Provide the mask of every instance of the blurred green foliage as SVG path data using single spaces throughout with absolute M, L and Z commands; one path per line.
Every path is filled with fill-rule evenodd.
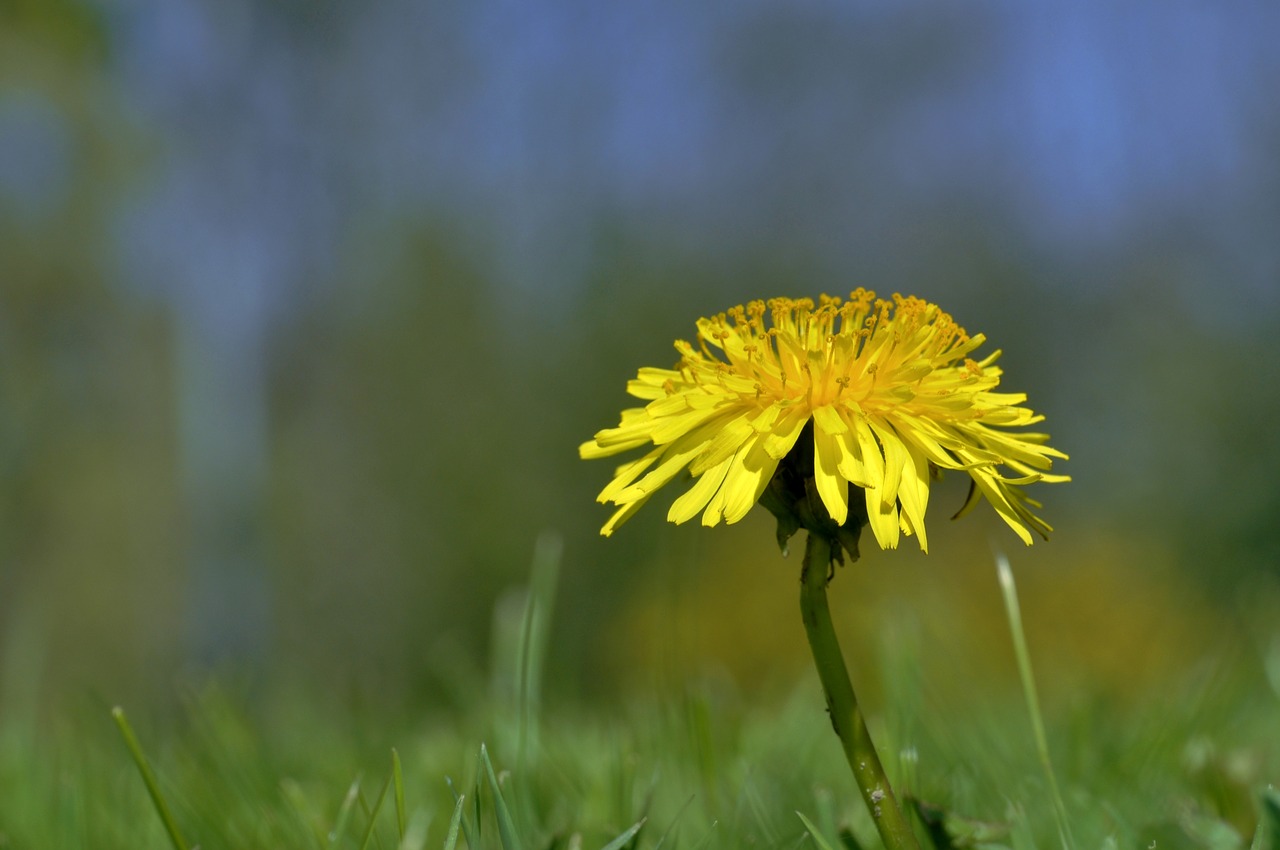
M 528 594 L 502 603 L 494 613 L 496 637 L 492 664 L 460 669 L 470 693 L 448 710 L 418 710 L 398 715 L 390 700 L 345 706 L 278 691 L 265 700 L 246 682 L 192 683 L 176 712 L 148 706 L 115 715 L 128 744 L 113 729 L 108 707 L 91 700 L 53 716 L 10 700 L 0 719 L 0 845 L 167 846 L 160 811 L 172 822 L 173 846 L 227 847 L 438 846 L 445 838 L 457 795 L 461 794 L 466 847 L 599 847 L 643 822 L 635 847 L 794 847 L 805 830 L 830 842 L 873 844 L 873 827 L 830 734 L 816 682 L 771 701 L 744 695 L 726 678 L 706 675 L 620 701 L 584 705 L 541 679 L 532 648 L 551 624 L 556 550 L 544 543 Z M 1161 699 L 1123 705 L 1088 699 L 1053 711 L 1046 726 L 1076 846 L 1173 847 L 1240 850 L 1256 832 L 1264 843 L 1274 827 L 1275 789 L 1264 787 L 1280 756 L 1270 732 L 1274 713 L 1246 680 L 1214 676 L 1170 676 L 1159 688 Z M 887 630 L 882 644 L 890 653 L 877 668 L 892 699 L 870 717 L 896 786 L 931 821 L 933 845 L 1031 848 L 1060 846 L 1052 808 L 1032 745 L 1026 707 L 1012 694 L 974 682 L 958 702 L 934 691 L 930 649 L 903 630 Z M 145 786 L 132 760 L 145 762 Z
M 1025 608 L 1033 645 L 1076 680 L 1061 690 L 1121 701 L 1221 652 L 1250 657 L 1273 636 L 1264 606 L 1277 598 L 1280 444 L 1270 432 L 1280 412 L 1273 346 L 1280 319 L 1274 312 L 1222 320 L 1212 302 L 1234 296 L 1198 288 L 1197 253 L 1176 228 L 1068 269 L 1039 257 L 1006 216 L 948 203 L 905 225 L 878 259 L 833 270 L 793 227 L 739 249 L 662 228 L 662 210 L 592 217 L 579 282 L 558 289 L 513 287 L 491 260 L 510 234 L 475 210 L 363 209 L 330 251 L 335 261 L 271 327 L 266 344 L 269 444 L 261 569 L 269 595 L 269 636 L 257 663 L 263 678 L 354 702 L 449 703 L 464 686 L 458 672 L 487 656 L 494 600 L 524 575 L 538 533 L 553 528 L 567 541 L 563 588 L 549 663 L 558 682 L 598 695 L 714 663 L 739 687 L 793 675 L 801 637 L 793 614 L 794 562 L 780 559 L 764 522 L 711 532 L 663 525 L 661 499 L 609 542 L 595 534 L 607 511 L 592 501 L 610 470 L 577 460 L 576 444 L 614 423 L 635 368 L 674 363 L 671 340 L 692 335 L 694 318 L 758 296 L 846 291 L 856 286 L 909 290 L 939 303 L 1003 350 L 1009 390 L 1028 391 L 1076 481 L 1044 497 L 1058 535 L 1025 555 L 1036 565 Z M 0 93 L 35 92 L 61 115 L 70 151 L 65 198 L 40 217 L 0 198 L 0 645 L 4 688 L 58 700 L 89 686 L 117 696 L 165 694 L 188 665 L 191 520 L 181 477 L 179 322 L 172 305 L 120 281 L 113 233 L 133 192 L 150 180 L 161 134 L 119 100 L 101 7 L 62 1 L 0 4 Z M 973 517 L 951 528 L 945 490 L 930 515 L 942 534 L 932 557 L 870 551 L 836 583 L 856 586 L 843 610 L 863 655 L 874 655 L 886 629 L 903 628 L 931 646 L 920 675 L 945 677 L 957 700 L 988 665 L 1009 673 L 987 573 L 986 538 L 1014 541 Z M 878 606 L 902 620 L 886 625 Z M 1073 285 L 1099 275 L 1104 286 Z

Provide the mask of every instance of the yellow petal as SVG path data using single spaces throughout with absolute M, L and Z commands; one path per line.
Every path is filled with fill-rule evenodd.
M 887 504 L 892 504 L 897 501 L 900 484 L 905 466 L 909 461 L 906 449 L 901 440 L 889 425 L 870 419 L 869 424 L 884 451 L 885 471 L 884 481 L 880 488 L 881 499 Z
M 704 509 L 708 502 L 721 486 L 734 458 L 730 457 L 702 473 L 691 488 L 674 501 L 668 513 L 668 521 L 678 524 L 684 523 Z
M 793 404 L 779 419 L 771 432 L 763 438 L 763 448 L 774 460 L 780 460 L 791 450 L 809 417 L 809 410 L 803 404 Z
M 896 549 L 898 544 L 900 528 L 896 503 L 887 505 L 881 499 L 878 491 L 873 489 L 866 489 L 865 494 L 869 524 L 878 543 L 882 549 Z
M 852 422 L 857 438 L 866 479 L 868 492 L 874 491 L 879 499 L 879 492 L 882 487 L 885 473 L 884 460 L 881 450 L 864 416 L 857 416 Z
M 986 498 L 993 506 L 1001 517 L 1028 546 L 1032 545 L 1033 539 L 1023 523 L 1018 509 L 1008 499 L 1003 491 L 985 470 L 975 470 L 972 475 L 975 482 Z
M 813 415 L 815 426 L 832 435 L 848 432 L 849 427 L 834 405 L 823 405 L 813 409 Z
M 779 462 L 762 449 L 762 437 L 743 445 L 731 460 L 721 487 L 710 500 L 701 520 L 704 526 L 714 526 L 722 520 L 728 523 L 736 522 L 743 517 L 758 500 Z
M 839 416 L 846 426 L 846 430 L 834 435 L 836 447 L 840 454 L 837 463 L 837 469 L 844 478 L 852 484 L 864 488 L 872 487 L 870 476 L 863 461 L 861 445 L 854 427 L 850 424 L 851 418 L 858 414 L 842 409 Z
M 733 410 L 722 418 L 717 418 L 713 423 L 717 430 L 703 452 L 690 465 L 691 474 L 697 475 L 733 456 L 745 442 L 756 436 L 745 411 Z
M 703 452 L 720 431 L 720 420 L 713 420 L 678 438 L 668 446 L 661 446 L 656 450 L 661 452 L 661 460 L 657 467 L 630 486 L 613 494 L 612 501 L 619 503 L 636 499 L 655 491 L 664 485 L 683 469 L 687 467 L 693 459 Z
M 601 529 L 601 534 L 606 537 L 611 536 L 614 530 L 622 524 L 644 505 L 647 501 L 649 497 L 647 496 L 625 505 L 615 512 Z
M 837 436 L 828 433 L 821 427 L 814 427 L 814 474 L 816 487 L 829 516 L 839 525 L 843 525 L 847 520 L 849 504 L 849 485 L 845 478 L 838 472 L 838 465 L 842 453 Z
M 596 439 L 580 444 L 579 449 L 580 459 L 597 459 L 620 453 L 649 443 L 647 436 L 641 436 L 630 441 L 613 444 L 603 448 Z
M 744 517 L 758 501 L 769 482 L 779 462 L 762 447 L 763 440 L 756 440 L 744 447 L 730 467 L 721 489 L 725 494 L 723 511 L 725 523 L 735 523 Z
M 601 492 L 597 498 L 600 503 L 615 501 L 618 494 L 633 484 L 637 478 L 656 462 L 666 449 L 659 446 L 640 458 L 621 465 L 615 470 L 615 477 Z
M 597 431 L 594 440 L 599 449 L 606 450 L 604 454 L 611 454 L 649 442 L 654 423 L 652 419 L 643 408 L 632 408 L 623 410 L 619 427 Z
M 656 420 L 650 434 L 653 444 L 660 445 L 671 442 L 697 428 L 704 423 L 714 418 L 725 415 L 724 411 L 719 409 L 695 409 L 676 415 Z
M 688 399 L 689 393 L 682 393 L 668 395 L 664 394 L 651 402 L 644 408 L 646 413 L 655 420 L 679 415 L 691 409 Z
M 912 444 L 904 441 L 904 446 L 908 456 L 908 462 L 904 468 L 899 490 L 899 499 L 904 519 L 918 536 L 920 546 L 922 551 L 927 553 L 928 549 L 925 521 L 929 492 L 929 476 L 928 461 L 923 452 Z
M 780 415 L 786 411 L 787 407 L 783 402 L 776 402 L 769 405 L 754 418 L 750 421 L 753 429 L 760 433 L 771 432 Z
M 647 367 L 639 370 L 636 378 L 628 382 L 626 389 L 627 393 L 637 398 L 653 400 L 661 398 L 668 395 L 667 386 L 681 387 L 684 383 L 682 375 L 674 370 Z

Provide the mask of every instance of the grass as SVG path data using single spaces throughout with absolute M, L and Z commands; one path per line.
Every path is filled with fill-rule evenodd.
M 817 681 L 804 680 L 783 698 L 756 701 L 702 679 L 613 706 L 583 705 L 548 690 L 541 679 L 559 555 L 553 542 L 540 545 L 526 607 L 510 630 L 508 683 L 464 710 L 377 728 L 378 720 L 295 697 L 250 696 L 224 681 L 192 688 L 178 717 L 149 718 L 99 705 L 49 718 L 6 705 L 0 716 L 0 847 L 183 848 L 449 848 L 632 850 L 719 848 L 876 848 L 879 843 L 824 715 Z M 1280 775 L 1280 702 L 1253 660 L 1237 671 L 1211 665 L 1140 704 L 1120 708 L 1098 695 L 1042 715 L 1033 689 L 996 694 L 973 707 L 936 706 L 904 699 L 911 715 L 870 718 L 884 760 L 931 850 L 955 848 L 1182 850 L 1280 849 L 1280 794 L 1267 786 Z M 898 654 L 884 673 L 887 694 L 917 687 L 910 655 Z M 1032 685 L 1028 660 L 1022 685 Z

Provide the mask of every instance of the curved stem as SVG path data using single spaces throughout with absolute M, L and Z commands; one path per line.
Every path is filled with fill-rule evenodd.
M 801 612 L 814 660 L 824 691 L 833 728 L 839 738 L 855 779 L 887 850 L 919 850 L 916 838 L 901 810 L 874 747 L 857 702 L 832 622 L 826 594 L 831 557 L 831 543 L 822 535 L 809 532 L 802 575 Z

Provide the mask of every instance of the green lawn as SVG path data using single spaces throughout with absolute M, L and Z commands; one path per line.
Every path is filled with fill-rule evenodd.
M 760 699 L 713 678 L 697 678 L 639 697 L 589 705 L 542 687 L 542 664 L 552 581 L 543 576 L 513 632 L 512 663 L 477 673 L 473 704 L 415 714 L 397 706 L 339 710 L 336 702 L 272 693 L 270 687 L 211 682 L 186 689 L 177 712 L 125 706 L 126 721 L 156 778 L 154 800 L 108 704 L 91 701 L 46 717 L 19 704 L 5 704 L 0 723 L 0 847 L 128 848 L 552 848 L 874 848 L 880 845 L 826 720 L 815 676 L 802 679 L 787 693 Z M 1085 694 L 1043 717 L 1067 825 L 1060 826 L 1054 795 L 1038 757 L 1028 706 L 1015 688 L 957 706 L 907 699 L 916 679 L 913 658 L 899 655 L 882 674 L 888 703 L 901 709 L 871 718 L 872 731 L 901 796 L 918 801 L 925 847 L 1184 849 L 1280 848 L 1280 795 L 1267 787 L 1280 775 L 1280 702 L 1264 672 L 1266 659 L 1244 657 L 1201 664 L 1174 686 L 1136 702 Z

